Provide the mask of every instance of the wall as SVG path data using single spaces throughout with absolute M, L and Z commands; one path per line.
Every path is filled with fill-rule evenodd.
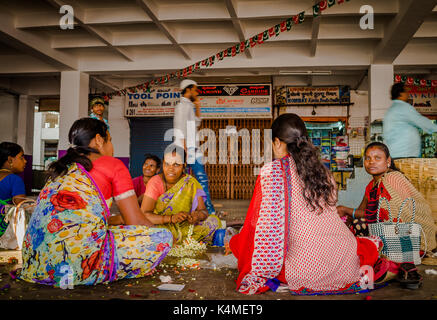
M 350 108 L 349 126 L 348 130 L 349 136 L 349 144 L 351 149 L 351 153 L 356 156 L 360 156 L 363 148 L 365 147 L 366 139 L 366 135 L 358 135 L 355 137 L 351 134 L 350 134 L 353 129 L 368 127 L 369 106 L 368 99 L 368 91 L 351 91 L 351 102 L 355 103 Z
M 110 132 L 114 149 L 114 157 L 116 157 L 123 161 L 127 167 L 129 167 L 130 147 L 130 130 L 128 120 L 124 116 L 124 101 L 125 97 L 119 97 L 117 96 L 112 98 L 109 103 L 108 110 L 108 121 L 110 128 Z
M 17 133 L 18 111 L 18 97 L 8 94 L 0 94 L 0 129 L 0 141 L 17 142 Z

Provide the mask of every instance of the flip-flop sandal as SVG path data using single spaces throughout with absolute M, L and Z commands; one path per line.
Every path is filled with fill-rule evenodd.
M 401 264 L 399 268 L 399 272 L 398 275 L 397 280 L 401 285 L 403 287 L 409 289 L 418 289 L 422 284 L 423 277 L 418 273 L 418 269 L 412 264 Z M 408 266 L 410 265 L 414 267 L 406 268 L 406 266 Z

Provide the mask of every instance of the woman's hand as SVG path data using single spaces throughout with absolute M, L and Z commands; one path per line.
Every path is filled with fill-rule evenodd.
M 201 221 L 205 220 L 207 218 L 207 214 L 206 214 L 205 210 L 195 210 L 197 211 L 193 211 L 190 215 L 189 214 L 187 220 L 190 224 L 194 224 Z
M 171 222 L 174 223 L 180 223 L 186 220 L 189 215 L 185 212 L 180 212 L 176 214 L 171 216 Z
M 349 215 L 350 208 L 343 206 L 337 206 L 337 211 L 340 217 L 342 217 L 346 215 Z

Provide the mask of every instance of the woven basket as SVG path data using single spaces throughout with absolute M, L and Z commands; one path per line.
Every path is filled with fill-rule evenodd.
M 417 189 L 418 191 L 422 193 L 425 199 L 429 204 L 431 208 L 435 222 L 437 223 L 437 158 L 412 158 L 410 159 L 403 159 L 395 160 L 396 165 L 405 175 Z

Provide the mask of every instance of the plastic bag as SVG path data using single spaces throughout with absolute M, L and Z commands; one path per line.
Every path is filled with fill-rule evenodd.
M 239 233 L 238 232 L 236 229 L 232 227 L 228 227 L 226 230 L 224 238 L 224 244 L 229 243 L 230 239 L 235 235 Z

